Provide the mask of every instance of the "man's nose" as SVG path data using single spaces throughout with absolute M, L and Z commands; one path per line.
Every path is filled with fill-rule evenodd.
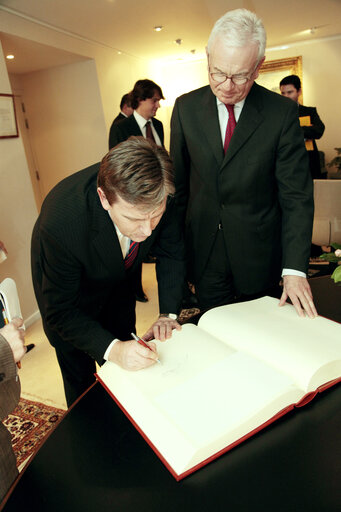
M 152 221 L 150 220 L 145 220 L 141 225 L 141 230 L 143 235 L 146 236 L 150 236 L 152 232 Z
M 231 78 L 228 77 L 221 85 L 222 88 L 227 91 L 231 90 L 234 86 L 234 84 L 231 79 Z

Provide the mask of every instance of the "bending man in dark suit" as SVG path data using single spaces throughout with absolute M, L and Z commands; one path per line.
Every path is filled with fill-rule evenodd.
M 306 147 L 308 152 L 310 171 L 313 179 L 319 179 L 323 178 L 321 171 L 319 152 L 316 144 L 315 139 L 320 139 L 324 133 L 325 127 L 319 116 L 315 107 L 308 107 L 298 103 L 298 99 L 302 92 L 301 87 L 301 79 L 296 75 L 291 75 L 284 78 L 280 81 L 280 90 L 282 95 L 291 99 L 298 105 L 297 111 L 299 118 L 305 117 L 309 117 L 310 125 L 302 125 L 301 127 L 306 143 Z
M 185 219 L 188 259 L 199 302 L 203 309 L 235 300 L 268 294 L 279 282 L 282 271 L 284 285 L 280 305 L 289 297 L 300 315 L 316 316 L 316 312 L 306 275 L 310 250 L 313 215 L 312 181 L 309 174 L 308 161 L 294 103 L 254 83 L 264 59 L 266 35 L 262 22 L 252 13 L 243 8 L 226 13 L 215 25 L 208 41 L 207 52 L 210 85 L 184 95 L 176 100 L 171 121 L 171 156 L 175 167 L 177 199 Z
M 20 361 L 26 352 L 24 345 L 24 330 L 20 329 L 23 324 L 23 320 L 15 317 L 11 323 L 0 329 L 0 503 L 18 474 L 15 455 L 12 446 L 10 433 L 2 423 L 6 416 L 11 413 L 19 402 L 20 394 L 20 382 L 17 373 L 17 368 L 16 363 Z
M 140 345 L 132 339 L 131 332 L 135 332 L 135 298 L 133 285 L 136 269 L 152 246 L 157 258 L 156 272 L 158 281 L 160 316 L 143 337 L 147 340 L 157 338 L 163 340 L 171 336 L 172 328 L 181 328 L 175 319 L 180 307 L 184 272 L 182 239 L 174 209 L 174 201 L 169 197 L 174 191 L 172 166 L 166 151 L 141 137 L 134 137 L 111 150 L 102 161 L 63 180 L 47 196 L 33 231 L 32 242 L 32 271 L 34 287 L 46 335 L 55 349 L 62 374 L 68 406 L 94 381 L 95 361 L 101 364 L 107 359 L 127 369 L 136 370 L 154 364 L 157 354 Z M 130 252 L 131 240 L 138 243 L 135 252 Z

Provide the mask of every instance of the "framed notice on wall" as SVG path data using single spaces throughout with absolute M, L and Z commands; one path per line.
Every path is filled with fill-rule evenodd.
M 5 138 L 18 137 L 18 129 L 16 117 L 14 99 L 14 95 L 8 94 L 0 94 L 0 138 Z

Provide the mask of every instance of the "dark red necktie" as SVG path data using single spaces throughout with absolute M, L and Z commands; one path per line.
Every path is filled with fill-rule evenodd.
M 228 121 L 226 129 L 224 145 L 224 154 L 225 154 L 228 148 L 234 130 L 236 125 L 236 122 L 234 114 L 234 105 L 230 105 L 226 104 L 225 105 L 228 111 L 229 115 Z
M 149 120 L 146 124 L 146 138 L 151 140 L 151 141 L 155 142 L 155 139 L 152 130 L 151 123 Z
M 139 243 L 131 240 L 128 253 L 127 254 L 124 260 L 125 269 L 127 269 L 131 267 L 137 255 L 138 251 Z

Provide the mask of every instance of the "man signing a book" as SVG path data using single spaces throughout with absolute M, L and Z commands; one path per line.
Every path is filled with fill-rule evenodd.
M 134 273 L 151 248 L 157 259 L 156 268 L 158 284 L 160 316 L 143 337 L 147 341 L 154 338 L 164 340 L 170 337 L 174 328 L 181 329 L 175 317 L 180 309 L 184 277 L 183 244 L 174 202 L 171 196 L 174 192 L 172 165 L 166 150 L 141 137 L 132 137 L 111 150 L 99 163 L 72 175 L 60 182 L 47 196 L 33 231 L 31 253 L 33 282 L 45 332 L 56 353 L 62 374 L 67 402 L 69 406 L 94 382 L 95 360 L 100 365 L 109 360 L 128 370 L 138 370 L 154 364 L 158 357 L 154 343 L 150 344 L 152 351 L 131 338 L 135 332 L 135 312 Z

